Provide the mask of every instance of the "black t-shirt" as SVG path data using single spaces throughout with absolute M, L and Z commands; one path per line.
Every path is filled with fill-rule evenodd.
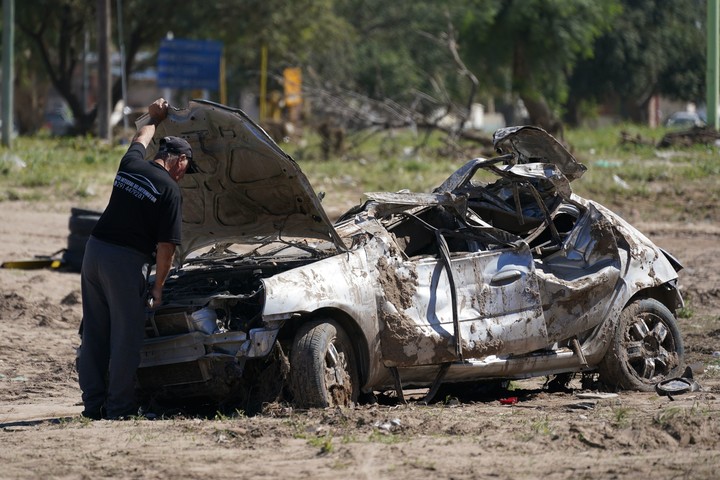
M 99 239 L 107 242 L 129 247 L 149 255 L 153 253 L 158 242 L 166 242 L 179 245 L 181 241 L 182 204 L 179 186 L 162 166 L 145 159 L 146 148 L 140 143 L 133 143 L 122 159 L 115 179 L 109 203 L 93 230 L 92 234 Z

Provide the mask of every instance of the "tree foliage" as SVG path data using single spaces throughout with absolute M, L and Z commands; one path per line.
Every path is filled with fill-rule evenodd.
M 553 131 L 557 130 L 556 112 L 566 99 L 568 91 L 567 76 L 579 61 L 592 55 L 595 40 L 611 26 L 611 21 L 618 12 L 617 3 L 611 0 L 600 2 L 589 0 L 474 0 L 472 12 L 467 15 L 463 26 L 466 42 L 465 53 L 477 70 L 486 69 L 492 74 L 487 78 L 488 87 L 499 94 L 512 93 L 520 97 L 527 108 L 532 122 Z
M 94 6 L 81 0 L 32 0 L 34 1 L 18 3 L 16 11 L 16 20 L 22 44 L 29 46 L 23 53 L 24 60 L 35 66 L 42 65 L 42 70 L 53 86 L 66 100 L 82 125 L 87 120 L 82 114 L 82 102 L 73 83 L 82 61 L 85 35 L 88 23 L 94 18 Z
M 622 0 L 623 11 L 613 23 L 613 28 L 598 39 L 594 46 L 594 55 L 580 62 L 571 75 L 572 96 L 569 103 L 571 120 L 578 122 L 577 109 L 582 100 L 586 102 L 614 100 L 628 118 L 640 122 L 647 118 L 647 103 L 653 95 L 661 94 L 674 99 L 701 101 L 704 96 L 705 46 L 705 0 L 689 0 L 682 2 L 663 0 Z
M 85 54 L 93 55 L 96 50 L 96 33 L 97 27 L 96 2 L 85 0 L 28 0 L 17 4 L 16 20 L 22 41 L 29 45 L 27 57 L 35 63 L 41 64 L 53 87 L 66 101 L 74 114 L 77 132 L 82 133 L 89 131 L 96 116 L 96 109 L 85 110 L 80 79 L 80 71 Z M 190 2 L 178 2 L 167 0 L 156 0 L 149 2 L 138 0 L 127 0 L 123 2 L 113 2 L 113 7 L 123 6 L 123 42 L 126 54 L 126 73 L 145 66 L 136 64 L 137 55 L 142 49 L 157 48 L 160 39 L 170 30 L 175 28 L 192 33 L 195 29 L 195 21 L 209 21 L 202 14 L 202 10 Z M 112 84 L 112 104 L 118 103 L 122 95 L 120 76 Z M 112 13 L 112 26 L 116 28 L 118 15 L 116 7 Z M 85 52 L 86 32 L 90 33 L 89 43 L 91 48 Z M 119 42 L 116 29 L 111 37 L 117 46 Z
M 704 0 L 626 0 L 446 0 L 442 2 L 419 0 L 219 0 L 208 2 L 114 0 L 112 41 L 118 48 L 118 6 L 121 10 L 127 73 L 153 66 L 160 41 L 171 32 L 177 38 L 220 40 L 224 43 L 228 86 L 231 92 L 258 85 L 261 47 L 268 47 L 270 71 L 277 79 L 284 66 L 301 66 L 308 92 L 321 91 L 360 96 L 396 109 L 428 113 L 440 108 L 462 112 L 476 95 L 511 105 L 520 97 L 529 111 L 532 122 L 555 131 L 561 112 L 576 113 L 582 101 L 601 102 L 614 95 L 627 110 L 639 110 L 656 92 L 677 98 L 700 98 L 704 90 Z M 64 98 L 75 114 L 81 134 L 91 130 L 96 111 L 85 111 L 78 80 L 88 31 L 91 51 L 96 50 L 95 0 L 28 0 L 17 3 L 18 44 L 24 49 L 18 59 L 30 89 L 45 77 Z M 121 98 L 120 78 L 116 78 L 112 90 L 114 103 Z

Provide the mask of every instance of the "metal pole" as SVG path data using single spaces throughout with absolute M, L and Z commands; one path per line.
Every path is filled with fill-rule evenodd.
M 2 143 L 4 147 L 12 148 L 13 117 L 13 93 L 14 71 L 14 0 L 3 0 L 3 42 L 2 65 Z
M 86 30 L 84 37 L 83 53 L 82 76 L 82 107 L 83 113 L 87 113 L 88 107 L 89 76 L 89 53 L 90 49 L 89 45 L 90 39 L 90 32 Z
M 714 129 L 718 130 L 718 99 L 720 87 L 720 80 L 718 76 L 720 73 L 720 60 L 718 52 L 718 38 L 719 14 L 720 10 L 719 6 L 720 0 L 707 0 L 707 59 L 706 82 L 707 124 Z
M 259 119 L 261 122 L 264 121 L 267 115 L 267 58 L 268 54 L 266 45 L 262 45 L 261 50 L 260 95 L 260 106 Z
M 97 0 L 98 30 L 98 83 L 97 110 L 98 132 L 99 139 L 112 140 L 112 135 L 110 124 L 111 99 L 110 76 L 109 48 L 110 32 L 110 0 Z
M 128 128 L 128 120 L 127 115 L 129 112 L 129 107 L 127 103 L 128 96 L 127 93 L 127 85 L 126 68 L 125 55 L 124 36 L 122 22 L 123 24 L 122 5 L 122 0 L 117 0 L 118 31 L 120 53 L 121 71 L 121 81 L 123 101 L 123 126 L 126 131 Z

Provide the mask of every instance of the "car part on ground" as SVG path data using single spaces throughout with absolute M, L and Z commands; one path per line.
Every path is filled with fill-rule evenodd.
M 63 265 L 62 259 L 56 258 L 58 254 L 63 253 L 63 249 L 55 254 L 48 256 L 36 256 L 32 259 L 12 260 L 2 262 L 0 268 L 30 270 L 47 268 L 56 269 L 61 268 Z
M 300 167 L 241 111 L 198 100 L 185 109 L 174 110 L 158 128 L 158 136 L 182 135 L 193 147 L 200 172 L 182 180 L 184 244 L 178 249 L 178 264 L 166 282 L 162 305 L 149 312 L 139 377 L 140 390 L 157 401 L 235 401 L 246 413 L 266 401 L 289 398 L 301 407 L 347 406 L 366 393 L 393 391 L 402 400 L 404 388 L 425 387 L 431 398 L 443 384 L 488 381 L 599 371 L 610 388 L 644 389 L 674 374 L 684 364 L 682 341 L 673 315 L 684 304 L 677 287 L 678 262 L 613 212 L 573 193 L 570 184 L 586 171 L 559 142 L 542 130 L 531 126 L 500 129 L 494 137 L 499 157 L 469 161 L 431 193 L 385 192 L 366 194 L 367 200 L 331 223 Z

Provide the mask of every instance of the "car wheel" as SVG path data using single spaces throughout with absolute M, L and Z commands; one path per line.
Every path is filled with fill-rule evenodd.
M 68 237 L 68 243 L 67 248 L 63 256 L 63 260 L 66 268 L 72 271 L 80 272 L 84 255 L 85 246 L 94 227 L 100 218 L 101 212 L 97 212 L 72 207 L 68 225 L 70 233 Z
M 356 402 L 359 394 L 359 378 L 356 357 L 349 336 L 334 320 L 321 320 L 302 325 L 295 337 L 291 353 L 290 366 L 290 375 L 294 404 L 302 408 L 321 407 L 319 408 L 339 406 L 347 407 Z
M 652 391 L 658 382 L 679 375 L 684 359 L 684 350 L 681 335 L 675 318 L 668 308 L 655 299 L 641 299 L 630 304 L 621 313 L 618 325 L 609 348 L 599 367 L 600 379 L 605 385 L 616 388 L 644 391 Z
M 82 215 L 77 216 L 72 216 L 69 218 L 68 225 L 70 233 L 82 236 L 89 236 L 97 223 L 100 217 L 98 216 Z

